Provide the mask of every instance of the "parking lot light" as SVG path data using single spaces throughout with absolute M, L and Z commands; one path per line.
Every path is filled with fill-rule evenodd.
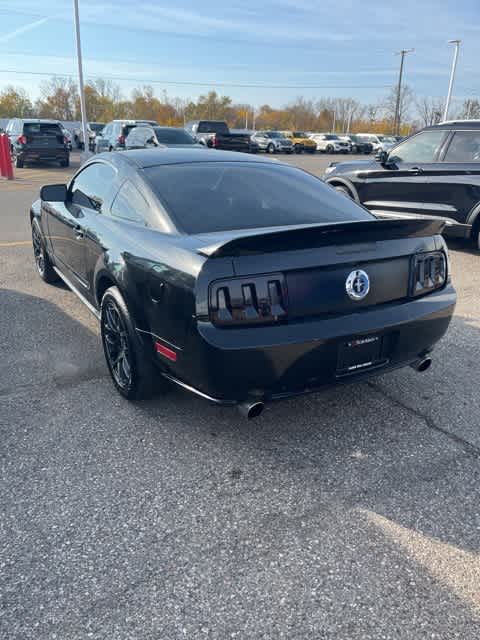
M 446 121 L 448 117 L 449 106 L 450 106 L 452 92 L 455 75 L 457 63 L 458 58 L 459 48 L 461 41 L 460 39 L 454 39 L 447 42 L 450 44 L 454 44 L 455 46 L 450 77 L 448 90 L 443 117 L 443 121 Z

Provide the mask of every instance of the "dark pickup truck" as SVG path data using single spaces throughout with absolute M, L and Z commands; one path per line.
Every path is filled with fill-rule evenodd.
M 197 142 L 211 148 L 233 151 L 256 153 L 258 150 L 258 144 L 251 140 L 250 134 L 246 133 L 231 133 L 226 122 L 222 121 L 204 120 L 189 121 L 184 128 L 190 133 Z

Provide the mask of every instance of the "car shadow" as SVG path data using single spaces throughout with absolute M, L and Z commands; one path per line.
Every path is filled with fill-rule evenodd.
M 107 374 L 95 325 L 77 320 L 75 308 L 70 315 L 49 300 L 2 288 L 0 309 L 2 370 L 0 400 L 9 404 L 13 416 L 2 428 L 9 491 L 16 488 L 4 514 L 14 519 L 16 535 L 10 548 L 12 564 L 4 569 L 5 584 L 14 585 L 19 571 L 28 577 L 15 592 L 26 608 L 21 623 L 50 624 L 49 608 L 56 606 L 56 619 L 72 625 L 72 607 L 57 606 L 57 584 L 73 595 L 80 615 L 113 623 L 120 615 L 148 621 L 153 601 L 141 590 L 168 582 L 173 592 L 187 584 L 181 598 L 186 627 L 203 617 L 196 607 L 199 592 L 210 608 L 229 612 L 233 598 L 241 597 L 242 611 L 255 611 L 259 593 L 270 605 L 254 622 L 248 637 L 258 637 L 259 624 L 274 630 L 277 637 L 290 624 L 308 638 L 308 630 L 335 629 L 337 637 L 420 637 L 426 629 L 432 637 L 475 638 L 470 626 L 478 610 L 478 558 L 479 448 L 467 445 L 459 406 L 478 431 L 477 365 L 473 354 L 480 352 L 480 332 L 469 320 L 457 317 L 450 336 L 438 346 L 438 366 L 421 376 L 408 369 L 365 382 L 272 404 L 259 419 L 249 423 L 234 410 L 211 405 L 178 389 L 144 403 L 130 404 L 117 396 Z M 71 586 L 84 579 L 80 561 L 68 566 L 69 552 L 102 569 L 95 577 L 95 596 Z M 245 619 L 230 613 L 229 628 L 245 628 Z M 20 404 L 18 394 L 27 391 L 37 401 Z M 163 637 L 176 637 L 175 626 L 162 626 Z M 54 586 L 47 567 L 57 566 Z M 42 581 L 52 587 L 36 592 Z M 35 549 L 44 543 L 38 563 Z M 466 368 L 473 378 L 465 381 Z

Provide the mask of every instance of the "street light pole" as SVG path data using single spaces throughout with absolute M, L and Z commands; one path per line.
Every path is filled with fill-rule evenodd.
M 82 127 L 84 146 L 84 153 L 88 154 L 89 148 L 89 139 L 87 133 L 87 125 L 85 101 L 83 71 L 81 46 L 78 0 L 73 0 L 74 6 L 76 40 L 77 56 L 78 66 L 79 88 L 80 106 L 82 123 Z
M 443 121 L 446 121 L 448 117 L 448 112 L 450 105 L 453 86 L 455 75 L 460 44 L 461 40 L 457 39 L 447 41 L 450 44 L 454 44 L 455 46 L 454 54 L 453 59 L 450 77 L 448 90 L 443 117 Z
M 404 62 L 405 55 L 414 51 L 413 47 L 412 49 L 402 50 L 396 54 L 401 56 L 401 61 L 400 65 L 399 78 L 397 88 L 396 102 L 394 119 L 393 132 L 394 135 L 399 135 L 400 127 L 400 109 L 401 93 L 403 72 Z

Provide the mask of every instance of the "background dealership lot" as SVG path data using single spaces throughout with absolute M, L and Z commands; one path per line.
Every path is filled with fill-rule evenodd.
M 105 367 L 96 321 L 68 289 L 44 285 L 35 273 L 29 237 L 27 210 L 42 183 L 64 181 L 71 172 L 54 168 L 18 169 L 15 183 L 0 183 L 0 328 L 1 334 L 0 421 L 2 425 L 2 479 L 1 564 L 3 595 L 0 634 L 10 638 L 132 638 L 479 638 L 480 629 L 480 489 L 479 312 L 480 258 L 461 243 L 450 244 L 454 278 L 459 297 L 454 323 L 435 353 L 433 368 L 421 376 L 407 369 L 377 379 L 270 406 L 258 422 L 246 423 L 236 412 L 212 406 L 176 390 L 147 404 L 129 405 L 114 392 Z M 332 158 L 301 156 L 284 159 L 319 174 Z

